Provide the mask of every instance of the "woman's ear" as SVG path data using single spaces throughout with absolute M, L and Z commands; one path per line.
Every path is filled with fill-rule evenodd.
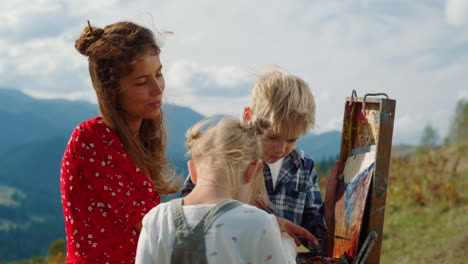
M 252 181 L 257 171 L 262 164 L 262 162 L 260 161 L 255 161 L 257 162 L 252 162 L 250 163 L 245 171 L 244 179 L 244 183 L 246 184 Z
M 191 178 L 192 183 L 195 184 L 197 183 L 197 173 L 195 164 L 193 160 L 189 160 L 187 163 L 187 165 Z
M 249 107 L 245 107 L 243 113 L 243 121 L 246 122 L 251 120 L 251 111 Z

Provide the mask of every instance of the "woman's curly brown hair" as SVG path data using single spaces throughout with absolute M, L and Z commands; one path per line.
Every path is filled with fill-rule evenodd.
M 160 49 L 151 30 L 131 22 L 119 22 L 102 28 L 94 27 L 90 25 L 83 29 L 80 36 L 75 42 L 75 48 L 82 54 L 88 57 L 90 74 L 93 86 L 96 92 L 100 111 L 104 121 L 108 125 L 116 132 L 136 166 L 146 173 L 161 194 L 177 192 L 180 187 L 180 181 L 169 175 L 166 169 L 168 162 L 165 155 L 166 143 L 166 134 L 162 114 L 154 119 L 143 119 L 138 136 L 139 142 L 132 132 L 125 118 L 124 110 L 120 105 L 120 78 L 130 74 L 136 61 L 148 51 L 153 51 L 159 54 Z

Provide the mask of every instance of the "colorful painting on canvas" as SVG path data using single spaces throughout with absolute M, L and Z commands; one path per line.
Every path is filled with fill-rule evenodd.
M 333 257 L 345 256 L 348 259 L 354 259 L 357 253 L 357 249 L 367 196 L 375 165 L 375 150 L 351 156 L 347 158 L 343 173 L 343 184 L 339 186 L 343 189 L 338 192 L 342 194 L 335 205 L 335 233 L 334 240 Z

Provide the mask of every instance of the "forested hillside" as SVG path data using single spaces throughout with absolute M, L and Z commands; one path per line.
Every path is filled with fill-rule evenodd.
M 69 136 L 77 124 L 98 114 L 97 105 L 85 102 L 61 100 L 51 100 L 32 98 L 16 90 L 0 89 L 0 121 L 9 126 L 3 126 L 0 133 L 0 263 L 35 256 L 43 256 L 48 254 L 48 247 L 54 240 L 64 238 L 63 219 L 59 191 L 59 178 L 61 158 Z M 171 165 L 182 178 L 186 176 L 185 132 L 189 127 L 205 117 L 188 108 L 172 105 L 164 105 L 164 112 L 168 133 L 169 141 L 167 152 Z M 317 159 L 321 171 L 325 171 L 328 163 L 339 152 L 340 133 L 335 131 L 320 135 L 307 134 L 299 143 L 300 147 Z

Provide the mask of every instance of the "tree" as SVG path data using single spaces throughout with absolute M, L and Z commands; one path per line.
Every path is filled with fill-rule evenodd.
M 65 243 L 64 239 L 57 239 L 51 243 L 48 249 L 48 252 L 49 256 L 64 256 L 65 254 Z
M 457 143 L 468 140 L 468 101 L 461 99 L 457 104 L 455 112 L 455 116 L 449 129 L 449 132 L 445 141 L 446 144 L 450 144 Z
M 428 125 L 424 128 L 423 133 L 420 142 L 420 147 L 433 147 L 437 146 L 437 144 L 439 137 L 436 130 L 430 125 Z

